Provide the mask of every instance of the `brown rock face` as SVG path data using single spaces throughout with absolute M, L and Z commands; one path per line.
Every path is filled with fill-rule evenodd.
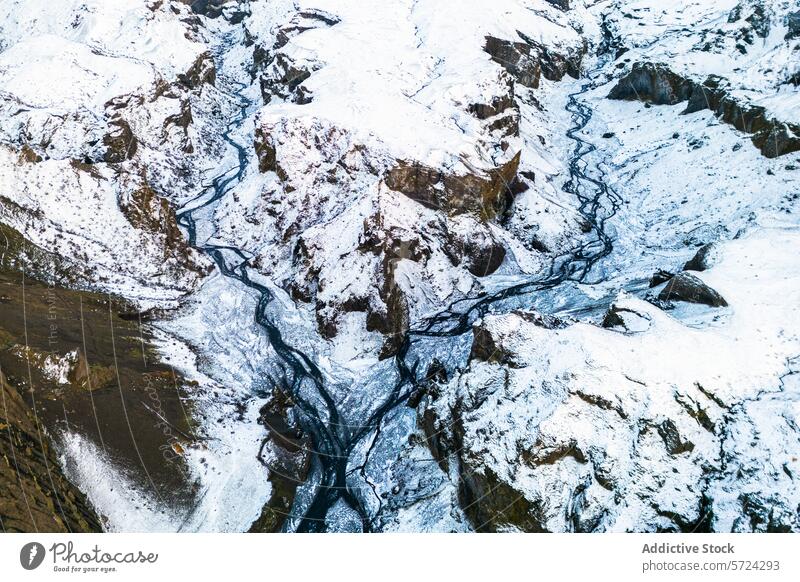
M 178 75 L 178 81 L 189 88 L 194 89 L 200 88 L 204 84 L 214 85 L 216 78 L 216 68 L 211 53 L 206 51 L 199 56 L 192 65 L 189 70 L 182 74 Z
M 120 197 L 119 206 L 128 221 L 136 227 L 146 232 L 160 237 L 163 244 L 164 259 L 174 261 L 174 265 L 194 271 L 199 273 L 199 268 L 193 259 L 194 255 L 178 227 L 174 211 L 166 199 L 159 196 L 149 185 L 145 179 L 128 195 Z
M 0 452 L 0 521 L 4 532 L 100 532 L 101 528 L 99 520 L 82 493 L 67 480 L 60 468 L 44 428 L 37 425 L 33 412 L 26 404 L 16 389 L 7 382 L 5 376 L 0 373 Z
M 518 84 L 534 89 L 538 88 L 541 76 L 551 81 L 560 81 L 566 74 L 578 78 L 584 50 L 568 54 L 562 54 L 556 53 L 519 32 L 517 33 L 523 42 L 505 40 L 490 36 L 486 37 L 485 51 L 513 77 Z M 560 4 L 567 0 L 558 0 Z
M 254 147 L 259 162 L 258 166 L 261 173 L 273 171 L 277 171 L 276 154 L 276 149 L 262 127 L 256 129 Z
M 519 168 L 520 153 L 517 153 L 511 160 L 484 175 L 468 174 L 463 176 L 451 175 L 415 162 L 401 161 L 386 174 L 386 183 L 389 188 L 404 194 L 410 198 L 429 208 L 438 209 L 454 214 L 470 212 L 485 219 L 491 219 L 502 213 L 509 205 L 511 194 L 511 186 Z
M 110 163 L 120 163 L 131 159 L 136 153 L 138 146 L 138 142 L 129 125 L 123 118 L 116 118 L 109 123 L 109 133 L 104 136 L 103 143 L 107 149 L 104 155 L 103 161 Z
M 541 64 L 536 60 L 535 55 L 531 55 L 531 47 L 526 43 L 509 41 L 487 35 L 484 50 L 514 78 L 521 85 L 532 88 L 538 88 L 541 75 Z
M 636 63 L 628 74 L 621 79 L 608 95 L 609 99 L 637 100 L 659 104 L 673 105 L 683 101 L 688 101 L 684 115 L 707 109 L 712 111 L 721 120 L 744 132 L 752 134 L 752 141 L 765 157 L 772 158 L 800 150 L 800 125 L 771 118 L 763 107 L 753 105 L 733 96 L 726 80 L 716 76 L 710 76 L 702 84 L 677 74 L 664 65 L 652 63 Z
M 482 277 L 494 273 L 504 261 L 506 251 L 501 242 L 489 234 L 476 232 L 472 237 L 453 237 L 450 242 L 451 260 L 456 264 L 463 260 L 466 268 L 475 276 Z

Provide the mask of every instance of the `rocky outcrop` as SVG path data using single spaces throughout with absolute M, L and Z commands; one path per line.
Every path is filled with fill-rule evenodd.
M 646 101 L 657 105 L 672 105 L 689 99 L 693 91 L 693 84 L 685 78 L 673 72 L 665 65 L 654 63 L 635 63 L 630 72 L 618 81 L 608 95 L 609 99 Z
M 196 59 L 192 65 L 185 73 L 179 74 L 177 78 L 178 82 L 190 89 L 199 89 L 205 84 L 214 85 L 216 78 L 216 69 L 213 57 L 210 52 L 202 52 Z
M 701 246 L 692 258 L 683 265 L 683 270 L 688 271 L 696 271 L 701 272 L 710 268 L 714 265 L 716 258 L 716 245 L 712 243 Z
M 485 219 L 491 219 L 502 213 L 507 207 L 512 196 L 511 185 L 515 180 L 520 160 L 519 152 L 508 161 L 483 175 L 474 173 L 463 175 L 452 174 L 414 162 L 400 161 L 386 173 L 385 181 L 388 187 L 431 209 L 436 209 L 449 213 L 460 213 L 469 212 Z
M 541 76 L 552 81 L 560 81 L 566 74 L 578 78 L 580 71 L 580 67 L 584 51 L 578 51 L 561 54 L 533 40 L 517 30 L 520 41 L 513 41 L 487 36 L 484 50 L 500 65 L 521 85 L 534 89 L 538 88 Z
M 313 61 L 299 59 L 287 53 L 286 47 L 294 37 L 310 30 L 334 26 L 339 23 L 339 17 L 326 11 L 315 9 L 304 9 L 296 12 L 277 30 L 272 47 L 256 44 L 254 51 L 254 64 L 257 70 L 261 71 L 259 82 L 263 100 L 266 105 L 275 97 L 301 104 L 308 104 L 314 98 L 303 84 L 321 65 Z
M 519 129 L 520 113 L 515 101 L 514 86 L 512 81 L 508 78 L 507 91 L 503 94 L 494 96 L 486 103 L 472 103 L 467 110 L 480 120 L 485 120 L 488 131 L 500 131 L 502 136 L 519 136 Z
M 112 120 L 109 124 L 109 132 L 103 137 L 103 143 L 107 148 L 102 161 L 109 163 L 120 163 L 133 158 L 137 150 L 138 142 L 127 121 L 119 117 Z
M 689 330 L 650 304 L 621 295 L 608 314 L 608 330 L 583 323 L 543 325 L 539 314 L 522 312 L 486 317 L 475 326 L 470 365 L 449 380 L 435 381 L 418 405 L 418 424 L 436 461 L 460 488 L 459 503 L 477 531 L 654 531 L 798 531 L 800 521 L 796 509 L 799 499 L 793 484 L 797 456 L 789 452 L 796 444 L 796 427 L 765 411 L 771 406 L 787 409 L 761 390 L 778 390 L 778 376 L 785 373 L 781 361 L 757 378 L 746 378 L 726 360 L 753 349 L 732 339 Z M 645 321 L 649 324 L 632 335 L 630 326 Z M 769 438 L 762 430 L 771 424 L 776 425 Z M 751 448 L 740 446 L 754 437 Z M 721 333 L 739 333 L 734 326 Z
M 120 181 L 127 187 L 121 192 L 118 202 L 120 210 L 127 220 L 139 231 L 150 237 L 162 250 L 163 268 L 173 273 L 177 278 L 182 272 L 189 271 L 201 275 L 207 272 L 208 266 L 203 264 L 197 252 L 190 247 L 178 225 L 174 210 L 168 201 L 155 192 L 144 176 L 138 177 L 126 176 Z
M 333 26 L 339 23 L 340 19 L 335 15 L 326 11 L 312 8 L 300 10 L 294 14 L 286 23 L 279 28 L 276 34 L 273 50 L 277 50 L 285 46 L 294 37 L 302 33 L 313 29 Z
M 549 81 L 561 81 L 566 74 L 576 79 L 580 77 L 582 60 L 587 49 L 586 40 L 580 46 L 568 48 L 562 52 L 537 42 L 520 31 L 516 31 L 519 36 L 530 48 L 531 52 L 540 63 L 542 75 Z
M 722 296 L 696 276 L 684 271 L 672 278 L 658 295 L 658 299 L 665 301 L 671 301 L 675 300 L 703 304 L 713 307 L 724 307 L 728 305 L 726 301 Z
M 728 23 L 735 23 L 740 22 L 744 25 L 736 32 L 736 49 L 743 54 L 747 54 L 749 46 L 752 46 L 757 38 L 764 39 L 768 37 L 771 28 L 770 15 L 770 10 L 763 0 L 741 0 L 728 15 Z
M 300 63 L 283 53 L 279 51 L 260 79 L 261 94 L 265 104 L 269 103 L 274 96 L 300 104 L 305 104 L 311 101 L 313 95 L 301 84 L 310 77 L 313 71 L 317 69 L 319 65 L 305 62 Z
M 248 530 L 257 533 L 268 533 L 279 532 L 290 515 L 297 487 L 307 479 L 311 460 L 311 440 L 294 422 L 293 409 L 294 403 L 285 386 L 277 384 L 260 412 L 260 423 L 267 429 L 268 435 L 262 443 L 259 453 L 259 459 L 269 471 L 269 480 L 272 486 L 271 494 L 260 515 Z
M 560 9 L 564 11 L 567 11 L 571 9 L 570 0 L 547 0 L 547 2 Z
M 61 469 L 48 434 L 20 394 L 0 371 L 0 388 L 3 405 L 0 409 L 0 463 L 0 523 L 3 532 L 76 533 L 101 531 L 100 521 L 84 495 L 68 481 Z
M 443 248 L 455 267 L 463 264 L 471 274 L 477 277 L 482 277 L 493 274 L 505 260 L 506 250 L 502 243 L 491 230 L 481 228 L 476 224 L 474 229 L 464 229 L 461 223 L 448 230 L 448 244 Z
M 541 74 L 541 66 L 535 55 L 531 53 L 531 47 L 526 43 L 509 41 L 487 35 L 484 50 L 521 85 L 531 88 L 538 88 Z
M 788 14 L 785 19 L 785 23 L 788 29 L 784 39 L 788 40 L 794 39 L 796 38 L 800 38 L 800 11 L 799 11 Z
M 637 100 L 660 105 L 672 105 L 688 100 L 684 115 L 708 109 L 723 121 L 746 133 L 752 134 L 752 141 L 765 157 L 772 158 L 800 150 L 800 125 L 781 121 L 771 117 L 764 107 L 753 105 L 733 95 L 726 80 L 712 75 L 701 83 L 676 73 L 663 64 L 642 62 L 634 64 L 630 72 L 620 79 L 610 92 L 608 99 Z
M 226 6 L 230 6 L 237 2 L 237 0 L 178 0 L 181 2 L 190 6 L 193 12 L 212 18 L 217 18 L 223 14 L 223 10 Z

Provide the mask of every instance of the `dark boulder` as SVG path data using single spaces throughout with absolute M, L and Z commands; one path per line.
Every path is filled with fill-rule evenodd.
M 725 299 L 713 289 L 708 286 L 699 278 L 689 273 L 684 271 L 673 277 L 660 293 L 658 299 L 664 301 L 676 300 L 708 305 L 712 307 L 724 307 L 728 305 Z
M 473 342 L 469 358 L 472 361 L 481 361 L 489 363 L 506 365 L 513 368 L 517 368 L 521 367 L 519 363 L 515 361 L 515 354 L 506 351 L 494 336 L 491 330 L 486 328 L 482 323 L 477 323 L 473 328 Z
M 696 271 L 701 272 L 706 270 L 712 266 L 714 257 L 713 254 L 714 243 L 708 243 L 710 244 L 703 245 L 690 260 L 685 263 L 683 270 L 688 271 Z

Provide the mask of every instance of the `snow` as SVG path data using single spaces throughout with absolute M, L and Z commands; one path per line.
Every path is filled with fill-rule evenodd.
M 186 344 L 165 332 L 159 332 L 157 347 L 162 358 L 167 359 L 174 368 L 187 379 L 199 382 L 189 397 L 200 412 L 197 419 L 203 436 L 197 443 L 184 443 L 182 458 L 196 493 L 188 504 L 175 503 L 167 492 L 154 490 L 140 481 L 130 469 L 119 465 L 111 456 L 80 434 L 68 431 L 61 435 L 63 465 L 69 478 L 86 494 L 93 507 L 104 519 L 105 531 L 120 532 L 238 532 L 247 530 L 260 513 L 270 494 L 271 487 L 256 454 L 263 437 L 263 429 L 257 421 L 261 404 L 257 399 L 248 399 L 239 420 L 240 411 L 236 406 L 237 398 L 228 393 L 223 400 L 218 397 L 219 392 L 230 392 L 198 370 L 197 358 Z
M 367 329 L 367 313 L 385 313 L 386 289 L 401 290 L 411 325 L 461 299 L 535 278 L 583 236 L 577 199 L 562 190 L 575 144 L 564 133 L 574 124 L 564 105 L 588 80 L 541 81 L 536 90 L 519 86 L 483 49 L 486 35 L 517 42 L 521 33 L 560 55 L 597 47 L 601 19 L 629 50 L 605 66 L 588 56 L 586 67 L 597 87 L 579 96 L 594 112 L 582 135 L 599 149 L 585 158 L 590 175 L 604 178 L 625 201 L 607 227 L 615 248 L 586 281 L 518 300 L 568 319 L 564 329 L 545 329 L 516 313 L 489 315 L 480 323 L 509 355 L 509 363 L 465 362 L 471 336 L 425 345 L 420 370 L 436 356 L 461 370 L 416 410 L 401 406 L 385 419 L 378 439 L 361 441 L 349 468 L 369 458 L 350 478 L 382 529 L 397 531 L 465 531 L 482 526 L 459 507 L 460 466 L 495 477 L 542 510 L 539 527 L 556 530 L 652 530 L 696 527 L 710 498 L 714 530 L 747 530 L 760 506 L 774 509 L 776 523 L 796 530 L 797 425 L 798 294 L 797 154 L 767 160 L 742 134 L 705 111 L 681 116 L 684 105 L 653 107 L 605 98 L 632 62 L 653 60 L 701 82 L 710 74 L 726 76 L 734 92 L 788 122 L 800 118 L 800 92 L 785 80 L 796 71 L 796 41 L 784 41 L 787 2 L 768 2 L 770 32 L 737 49 L 754 2 L 743 2 L 742 19 L 728 22 L 737 1 L 603 2 L 562 12 L 544 0 L 252 1 L 241 26 L 194 16 L 184 4 L 128 0 L 12 0 L 0 25 L 0 219 L 73 266 L 79 284 L 124 295 L 144 306 L 181 306 L 171 321 L 157 323 L 162 353 L 186 376 L 199 381 L 195 397 L 205 444 L 186 448 L 185 460 L 200 490 L 194 507 L 178 507 L 142 488 L 134 475 L 76 433 L 64 434 L 64 465 L 114 531 L 240 531 L 248 528 L 271 493 L 267 473 L 256 457 L 265 432 L 257 417 L 280 363 L 255 318 L 256 294 L 207 267 L 211 262 L 188 250 L 188 264 L 176 264 L 161 233 L 132 223 L 119 208 L 144 184 L 176 206 L 198 207 L 211 196 L 206 186 L 216 175 L 238 169 L 237 153 L 221 138 L 241 103 L 234 91 L 250 100 L 245 120 L 229 137 L 247 149 L 248 168 L 219 201 L 195 213 L 198 241 L 238 247 L 249 257 L 249 275 L 275 294 L 267 311 L 285 340 L 317 362 L 344 421 L 358 427 L 395 384 L 393 360 L 378 360 L 386 335 Z M 386 174 L 402 162 L 417 163 L 452 177 L 482 176 L 518 154 L 525 185 L 507 215 L 491 219 L 424 206 L 386 185 Z M 656 269 L 678 271 L 702 244 L 714 242 L 716 262 L 697 276 L 727 299 L 727 309 L 678 304 L 669 311 L 654 305 L 646 282 Z M 253 50 L 265 50 L 309 74 L 300 87 L 262 96 L 258 81 L 280 73 L 275 62 L 253 68 Z M 502 243 L 506 257 L 494 275 L 475 277 L 454 248 L 475 241 Z M 117 115 L 129 125 L 140 146 L 132 159 L 113 164 L 103 161 L 103 140 Z M 450 443 L 447 471 L 432 457 L 419 423 L 427 410 L 436 415 L 445 440 L 457 425 L 464 449 Z M 520 133 L 494 130 L 469 107 L 513 97 Z M 206 51 L 216 51 L 217 85 L 187 88 L 177 81 Z M 331 529 L 356 530 L 354 514 L 340 501 L 328 516 Z M 596 325 L 611 301 L 622 311 L 627 331 Z M 257 140 L 275 148 L 275 171 L 258 171 Z M 336 337 L 322 337 L 320 322 L 336 325 Z M 25 163 L 23 144 L 44 159 Z M 61 368 L 48 360 L 44 370 L 58 379 Z M 500 530 L 529 527 L 509 520 Z M 336 24 L 313 19 L 317 9 Z
M 769 114 L 782 121 L 794 121 L 800 118 L 800 95 L 788 82 L 789 77 L 798 72 L 796 53 L 800 40 L 785 41 L 787 29 L 783 21 L 788 13 L 797 10 L 796 2 L 770 1 L 727 0 L 711 2 L 700 0 L 683 0 L 666 3 L 655 0 L 626 0 L 607 10 L 611 27 L 615 29 L 625 44 L 634 48 L 624 55 L 624 62 L 646 61 L 667 63 L 674 70 L 702 82 L 710 75 L 718 75 L 730 81 L 735 92 L 766 108 Z M 747 20 L 760 4 L 770 24 L 766 37 L 753 33 L 751 42 L 744 41 L 740 32 L 752 28 Z M 739 19 L 734 21 L 730 15 L 739 4 L 743 8 Z
M 580 483 L 588 484 L 584 520 L 597 510 L 588 499 L 602 504 L 603 517 L 592 528 L 641 531 L 666 526 L 662 516 L 673 512 L 688 523 L 699 518 L 700 497 L 704 492 L 712 499 L 715 526 L 725 531 L 744 521 L 742 506 L 715 500 L 717 490 L 761 493 L 765 484 L 756 476 L 746 486 L 737 482 L 737 466 L 758 464 L 768 479 L 775 479 L 776 504 L 792 508 L 800 499 L 782 468 L 785 464 L 793 474 L 798 469 L 797 458 L 790 453 L 799 438 L 794 430 L 770 428 L 785 421 L 790 427 L 798 421 L 797 385 L 781 384 L 789 361 L 800 355 L 800 264 L 795 250 L 800 240 L 800 229 L 793 227 L 764 229 L 720 246 L 720 263 L 700 275 L 729 301 L 731 311 L 722 324 L 697 330 L 647 302 L 622 294 L 614 304 L 650 321 L 646 330 L 626 333 L 579 322 L 559 330 L 545 330 L 513 314 L 487 317 L 481 325 L 491 333 L 499 350 L 512 354 L 516 365 L 505 372 L 497 365 L 473 360 L 466 372 L 451 382 L 447 399 L 435 405 L 444 414 L 447 407 L 463 409 L 455 421 L 464 432 L 465 451 L 457 452 L 473 470 L 493 470 L 530 500 L 541 499 L 546 506 L 544 527 L 554 530 L 571 530 L 563 512 Z M 641 427 L 657 425 L 669 418 L 693 447 L 689 452 L 668 453 L 658 435 L 644 439 Z M 563 446 L 582 451 L 588 460 L 580 464 L 567 455 L 552 463 L 527 464 L 509 460 L 509 451 L 526 451 L 534 457 Z M 686 399 L 707 410 L 716 427 L 709 431 L 687 413 Z M 742 433 L 757 433 L 760 445 L 739 450 L 729 439 L 743 440 Z M 601 484 L 592 472 L 611 473 L 611 485 Z M 622 495 L 621 505 L 609 504 L 612 495 Z M 719 447 L 734 458 L 722 461 Z M 769 408 L 760 403 L 771 397 Z

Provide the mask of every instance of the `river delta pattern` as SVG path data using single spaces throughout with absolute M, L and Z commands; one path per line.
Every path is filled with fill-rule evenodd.
M 368 10 L 349 2 L 126 2 L 125 10 L 64 4 L 76 26 L 62 30 L 63 14 L 39 2 L 17 0 L 0 32 L 0 71 L 10 89 L 3 114 L 3 257 L 0 338 L 6 495 L 0 501 L 4 531 L 796 531 L 800 522 L 795 480 L 798 471 L 796 265 L 790 250 L 796 238 L 797 92 L 789 55 L 797 41 L 797 14 L 779 3 L 596 3 L 505 0 L 490 10 L 466 3 L 458 31 L 441 21 L 442 6 L 401 2 Z M 74 56 L 76 86 L 98 77 L 102 102 L 65 90 L 49 101 L 25 92 L 24 48 L 36 43 L 32 77 L 50 50 Z M 157 47 L 125 55 L 107 34 L 116 27 Z M 370 28 L 406 18 L 415 24 L 393 30 L 369 56 Z M 105 67 L 118 61 L 130 69 L 126 88 Z M 183 40 L 157 39 L 156 26 Z M 677 57 L 670 42 L 685 47 L 690 58 Z M 112 232 L 94 226 L 108 217 Z M 28 129 L 14 123 L 21 110 Z

